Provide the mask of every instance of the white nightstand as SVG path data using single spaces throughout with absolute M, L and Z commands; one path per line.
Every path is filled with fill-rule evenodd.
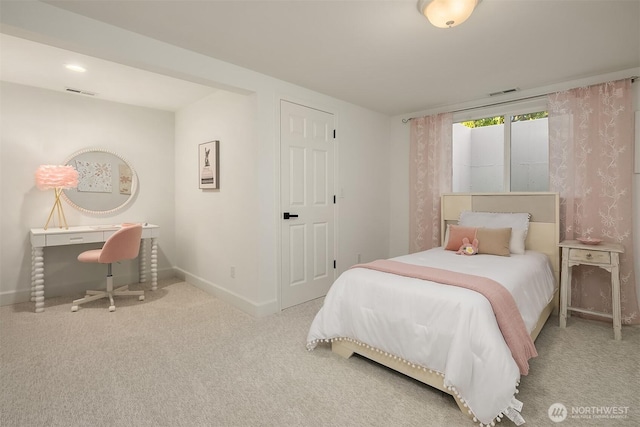
M 623 246 L 615 243 L 602 243 L 598 245 L 586 245 L 574 240 L 565 240 L 558 245 L 562 248 L 562 262 L 560 292 L 560 327 L 565 328 L 567 319 L 571 311 L 579 312 L 613 319 L 614 339 L 621 340 L 621 316 L 620 293 L 619 264 L 619 254 L 624 252 Z M 599 267 L 611 273 L 612 310 L 612 314 L 605 313 L 569 306 L 571 299 L 571 287 L 572 267 L 578 265 L 589 265 Z

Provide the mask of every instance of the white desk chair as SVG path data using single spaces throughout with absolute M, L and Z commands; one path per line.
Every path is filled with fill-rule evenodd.
M 101 249 L 91 250 L 83 252 L 77 257 L 80 262 L 91 262 L 95 263 L 108 264 L 107 285 L 106 291 L 98 291 L 88 290 L 85 297 L 73 301 L 72 312 L 77 311 L 80 304 L 108 297 L 110 301 L 109 312 L 115 311 L 113 296 L 139 296 L 140 301 L 144 301 L 144 291 L 132 291 L 128 290 L 128 284 L 113 290 L 112 263 L 136 258 L 139 252 L 142 232 L 142 227 L 139 223 L 130 225 L 124 225 L 110 237 L 106 241 Z

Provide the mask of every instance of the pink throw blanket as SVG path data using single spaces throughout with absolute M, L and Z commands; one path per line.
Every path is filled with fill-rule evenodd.
M 424 266 L 409 264 L 391 260 L 378 260 L 370 263 L 356 265 L 351 268 L 366 268 L 383 272 L 466 288 L 480 293 L 487 298 L 493 309 L 499 327 L 517 365 L 522 375 L 527 375 L 529 368 L 528 359 L 537 356 L 537 352 L 513 297 L 509 291 L 499 283 L 489 278 Z

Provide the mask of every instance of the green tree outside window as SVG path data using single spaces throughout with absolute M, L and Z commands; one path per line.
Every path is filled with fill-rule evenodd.
M 497 125 L 504 124 L 504 116 L 497 116 L 495 117 L 491 117 L 470 121 L 461 122 L 464 126 L 472 128 Z M 540 112 L 530 113 L 518 115 L 511 116 L 511 122 L 523 121 L 540 119 L 548 117 L 548 111 L 542 111 Z

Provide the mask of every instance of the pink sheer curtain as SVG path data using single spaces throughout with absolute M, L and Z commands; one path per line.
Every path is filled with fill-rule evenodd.
M 561 239 L 574 239 L 578 237 L 592 237 L 622 244 L 625 249 L 620 261 L 622 322 L 626 324 L 640 323 L 633 267 L 634 253 L 633 249 L 632 184 L 634 137 L 631 84 L 630 79 L 613 82 L 556 93 L 548 95 L 549 128 L 550 182 L 551 190 L 560 193 Z M 596 267 L 580 266 L 574 268 L 572 288 L 572 305 L 603 312 L 611 313 L 610 273 Z
M 440 238 L 440 197 L 442 193 L 452 191 L 452 113 L 444 113 L 438 115 L 416 118 L 411 121 L 410 140 L 410 252 L 417 252 L 441 245 Z

